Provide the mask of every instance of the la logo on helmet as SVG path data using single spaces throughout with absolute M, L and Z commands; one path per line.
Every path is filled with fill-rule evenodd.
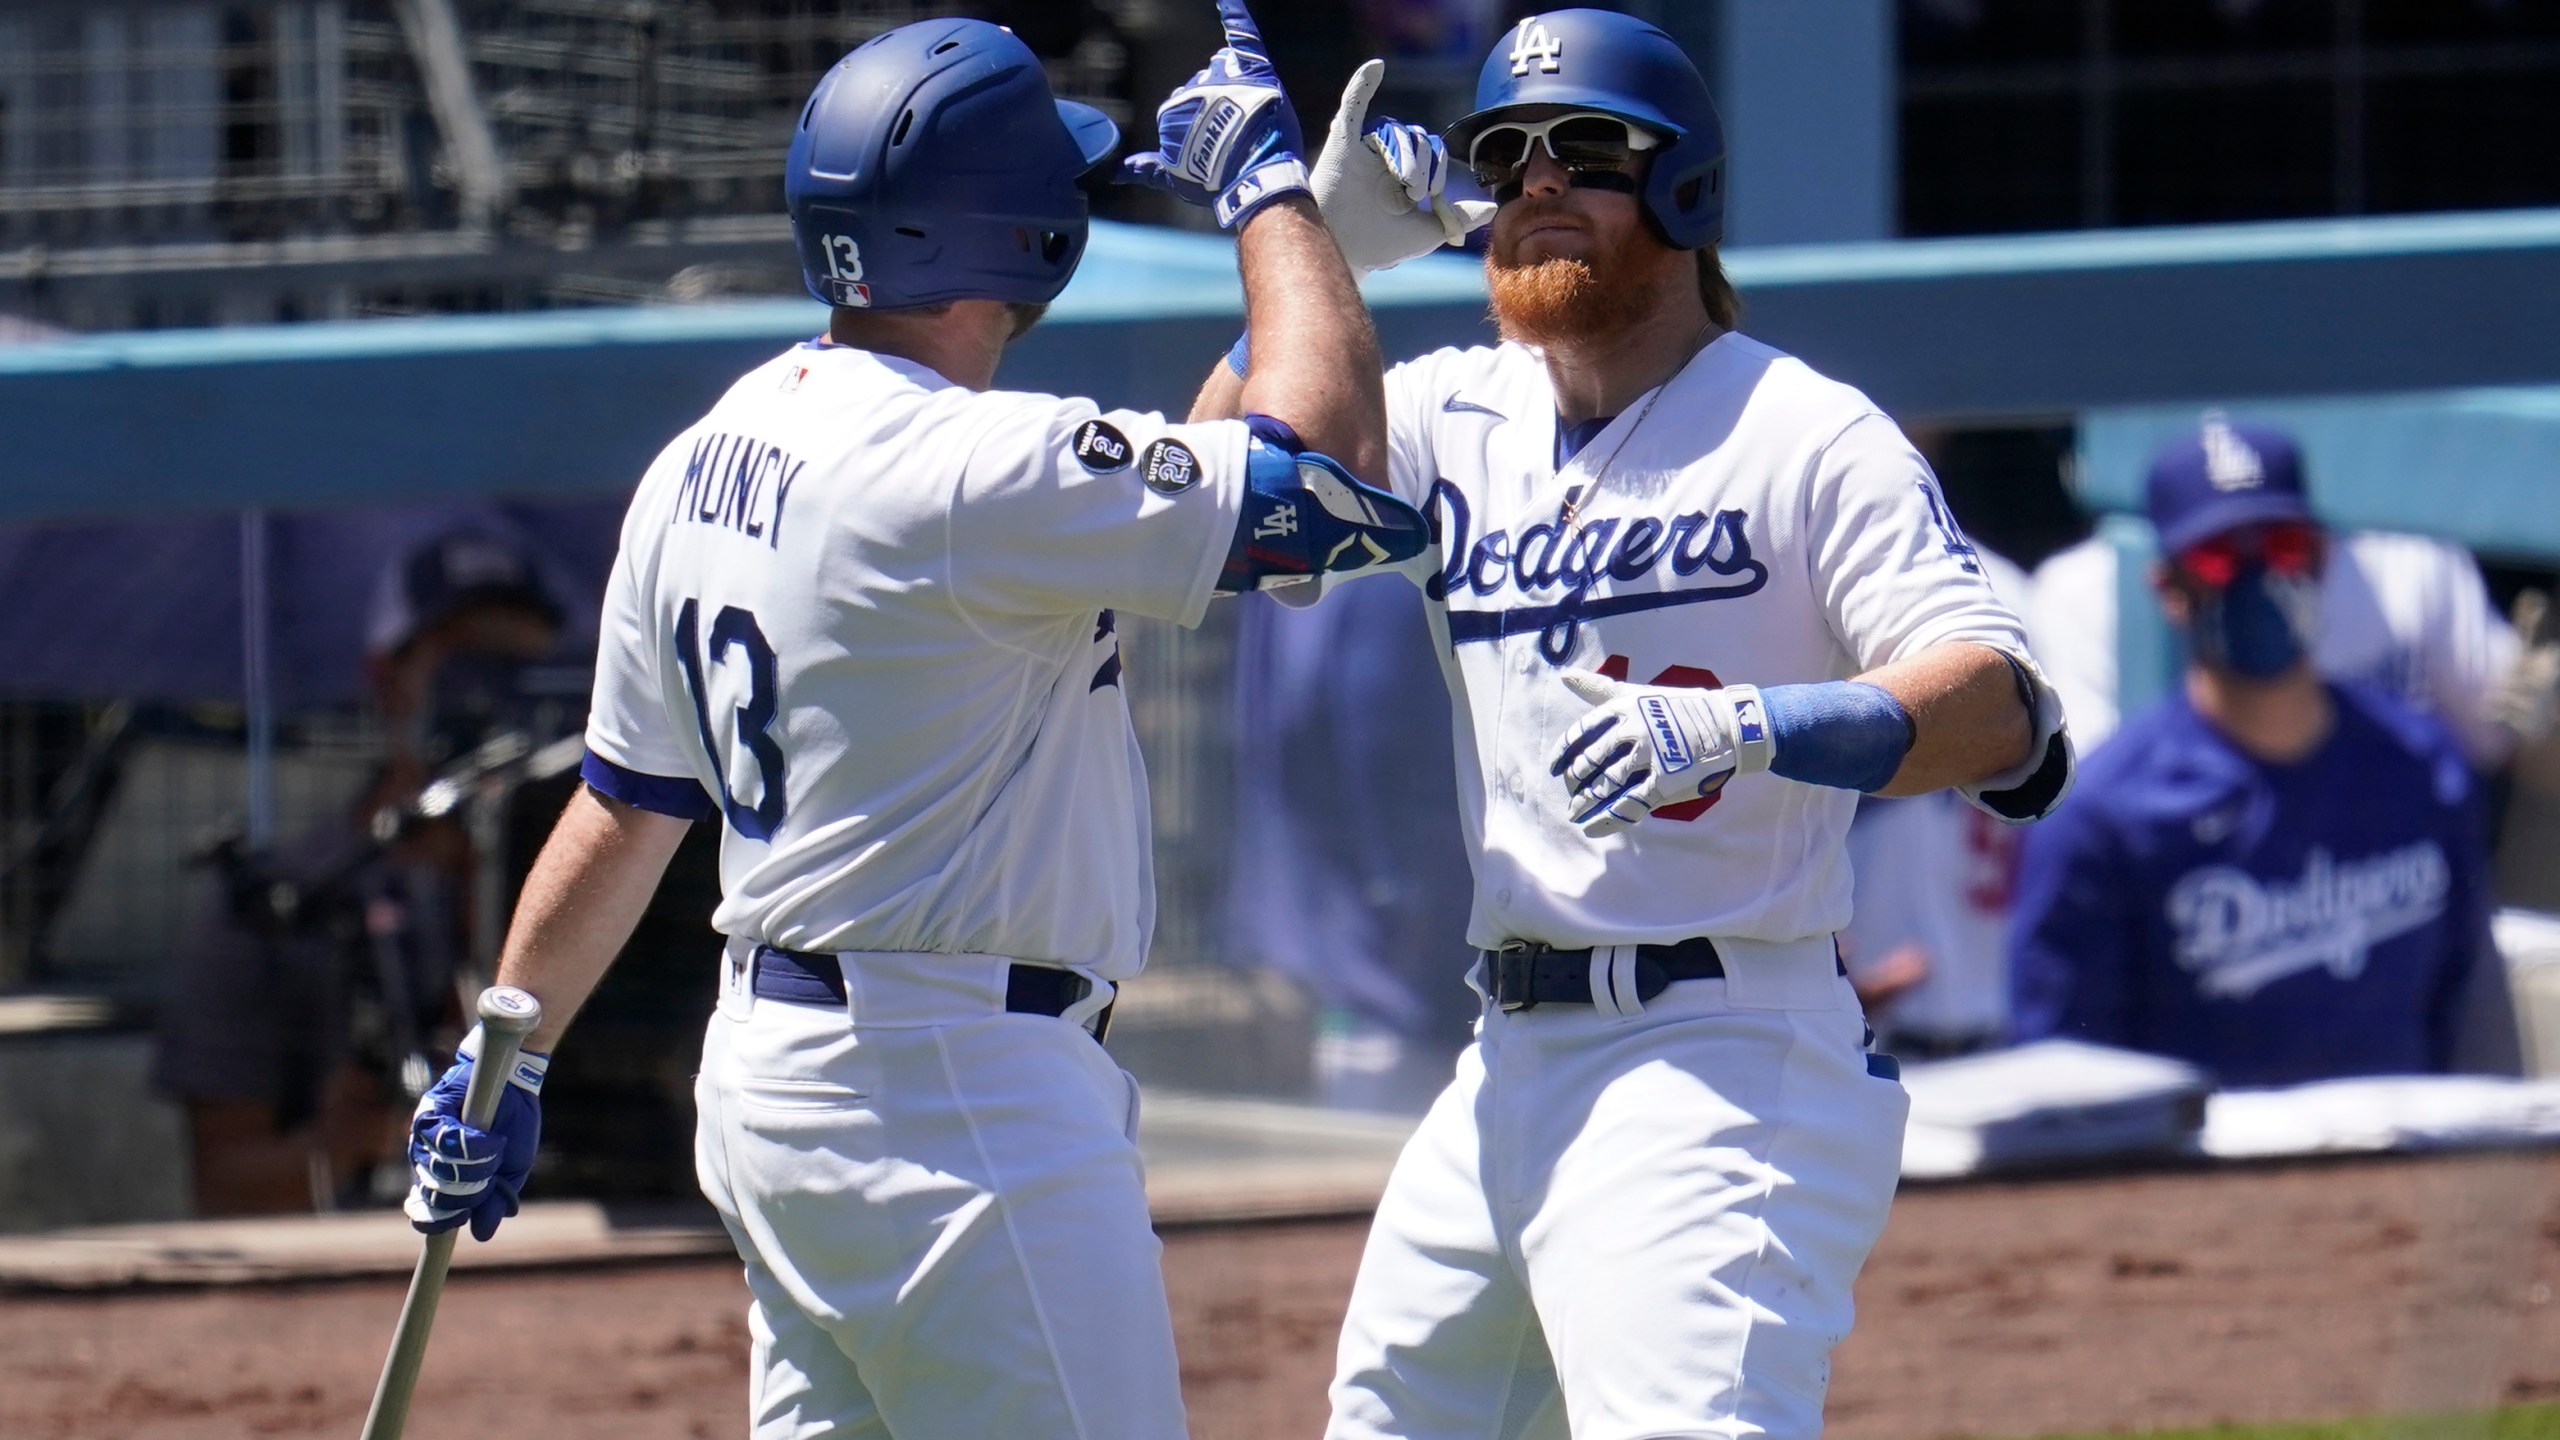
M 1546 74 L 1560 71 L 1561 43 L 1535 16 L 1522 21 L 1509 57 L 1514 77 L 1529 75 L 1532 61 Z

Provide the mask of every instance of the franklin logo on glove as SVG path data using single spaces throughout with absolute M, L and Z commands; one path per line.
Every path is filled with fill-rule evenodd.
M 1656 752 L 1665 768 L 1682 769 L 1695 762 L 1695 752 L 1675 720 L 1665 696 L 1647 694 L 1639 704 L 1654 739 Z
M 1308 169 L 1301 155 L 1300 126 L 1243 0 L 1220 0 L 1219 10 L 1227 43 L 1202 70 L 1174 92 L 1157 111 L 1158 149 L 1123 160 L 1118 180 L 1165 189 L 1188 203 L 1210 206 L 1220 227 L 1235 231 L 1262 206 L 1289 194 L 1308 194 Z

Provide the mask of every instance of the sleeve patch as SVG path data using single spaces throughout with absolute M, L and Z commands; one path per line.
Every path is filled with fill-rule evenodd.
M 1141 472 L 1145 484 L 1157 493 L 1170 496 L 1189 490 L 1197 483 L 1202 473 L 1200 464 L 1194 453 L 1179 440 L 1164 438 L 1152 442 L 1144 453 Z
M 589 750 L 581 763 L 580 777 L 589 787 L 613 799 L 643 810 L 689 821 L 710 818 L 716 810 L 708 793 L 695 778 L 655 776 L 621 767 Z
M 1131 465 L 1134 449 L 1124 433 L 1101 418 L 1085 421 L 1074 433 L 1070 447 L 1075 459 L 1088 471 L 1099 474 L 1116 472 Z

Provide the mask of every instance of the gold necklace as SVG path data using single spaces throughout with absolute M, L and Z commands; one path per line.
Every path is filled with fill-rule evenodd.
M 1559 518 L 1559 524 L 1568 527 L 1575 521 L 1581 498 L 1598 492 L 1607 473 L 1670 386 L 1706 346 L 1708 331 L 1715 327 L 1711 318 L 1693 340 L 1691 354 L 1648 395 L 1643 405 L 1586 484 L 1576 489 L 1563 506 Z

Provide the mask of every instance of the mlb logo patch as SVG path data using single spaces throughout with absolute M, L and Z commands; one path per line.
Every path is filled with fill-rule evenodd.
M 808 376 L 807 367 L 795 366 L 786 370 L 781 380 L 780 389 L 785 393 L 796 392 Z
M 1736 716 L 1739 735 L 1743 743 L 1757 743 L 1765 738 L 1766 732 L 1761 716 L 1760 708 L 1756 701 L 1745 698 L 1736 703 Z
M 867 283 L 844 280 L 833 282 L 834 304 L 849 308 L 868 308 L 872 305 L 871 291 Z

